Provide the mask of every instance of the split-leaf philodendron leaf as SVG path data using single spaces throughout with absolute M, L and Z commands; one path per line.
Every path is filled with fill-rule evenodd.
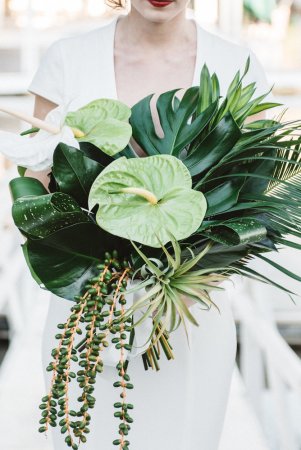
M 206 199 L 203 194 L 192 189 L 192 180 L 188 170 L 180 160 L 170 155 L 159 155 L 146 158 L 132 159 L 120 158 L 109 165 L 96 179 L 92 186 L 89 196 L 89 208 L 99 205 L 97 213 L 97 221 L 100 227 L 115 235 L 129 239 L 153 247 L 160 247 L 160 243 L 166 244 L 172 235 L 178 240 L 184 239 L 197 230 L 204 218 L 207 207 Z
M 77 139 L 80 142 L 90 142 L 107 154 L 112 156 L 121 151 L 126 147 L 131 137 L 132 131 L 131 127 L 128 122 L 131 114 L 131 109 L 124 104 L 116 100 L 106 99 L 99 99 L 89 103 L 75 112 L 69 112 L 66 117 L 65 121 L 68 126 L 81 132 Z

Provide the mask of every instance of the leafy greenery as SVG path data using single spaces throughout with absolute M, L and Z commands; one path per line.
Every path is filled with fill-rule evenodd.
M 87 201 L 91 186 L 96 178 L 101 172 L 105 166 L 89 157 L 85 156 L 84 152 L 61 143 L 59 144 L 54 153 L 53 161 L 54 161 L 52 173 L 56 182 L 56 190 L 73 196 L 81 206 L 87 208 Z
M 197 87 L 191 87 L 185 93 L 180 103 L 175 95 L 178 90 L 170 91 L 160 95 L 156 104 L 161 126 L 164 132 L 164 138 L 159 137 L 153 122 L 150 103 L 153 95 L 147 97 L 133 106 L 130 122 L 133 130 L 133 137 L 149 156 L 161 154 L 168 154 L 178 156 L 181 152 L 204 128 L 212 118 L 217 108 L 217 102 L 209 107 L 190 124 L 188 122 L 196 110 L 199 91 Z
M 205 255 L 209 250 L 212 244 L 208 244 L 196 257 L 193 253 L 186 259 L 181 256 L 181 249 L 177 241 L 172 237 L 170 237 L 173 249 L 174 257 L 163 245 L 162 247 L 165 254 L 167 263 L 165 267 L 161 261 L 157 260 L 151 260 L 133 243 L 134 247 L 144 262 L 139 272 L 145 281 L 141 282 L 138 286 L 132 289 L 132 291 L 139 290 L 143 287 L 147 288 L 146 292 L 133 306 L 129 308 L 125 314 L 125 318 L 130 317 L 139 309 L 144 308 L 143 313 L 139 319 L 133 326 L 137 326 L 145 321 L 148 317 L 153 316 L 153 328 L 148 340 L 151 340 L 155 334 L 155 339 L 153 343 L 155 345 L 165 331 L 173 332 L 182 322 L 187 333 L 186 319 L 187 320 L 198 327 L 198 323 L 189 309 L 183 301 L 183 296 L 188 296 L 199 304 L 204 309 L 209 309 L 213 306 L 218 308 L 210 297 L 209 292 L 213 290 L 221 290 L 223 289 L 215 284 L 220 282 L 226 279 L 226 269 L 221 267 L 213 269 L 209 267 L 199 270 L 192 270 Z M 157 326 L 161 322 L 161 331 L 156 335 Z
M 94 220 L 82 209 L 73 198 L 66 194 L 58 192 L 49 194 L 40 182 L 33 178 L 28 177 L 14 179 L 11 183 L 11 187 L 15 200 L 12 212 L 15 224 L 28 239 L 22 247 L 28 264 L 35 279 L 53 293 L 64 298 L 72 300 L 84 287 L 87 277 L 92 276 L 95 271 L 95 267 L 105 252 L 116 246 L 119 250 L 120 255 L 128 255 L 130 248 L 130 243 L 105 232 L 95 224 Z
M 32 235 L 34 228 L 17 223 L 28 238 L 28 261 L 40 253 L 41 261 L 50 248 L 61 250 L 62 241 L 63 254 L 71 243 L 65 241 L 69 228 L 60 227 L 66 204 L 74 206 L 75 210 L 67 214 L 71 238 L 79 241 L 80 227 L 98 228 L 97 233 L 93 234 L 94 246 L 89 239 L 82 244 L 82 250 L 90 245 L 102 251 L 112 239 L 128 251 L 137 268 L 142 260 L 133 249 L 129 251 L 129 239 L 141 244 L 140 248 L 147 257 L 154 257 L 166 262 L 166 256 L 159 245 L 165 245 L 170 252 L 169 233 L 181 242 L 183 257 L 187 258 L 186 248 L 191 248 L 197 256 L 209 243 L 213 243 L 198 265 L 207 264 L 213 268 L 221 260 L 225 267 L 231 267 L 247 276 L 258 276 L 247 272 L 247 264 L 250 258 L 276 250 L 279 245 L 291 245 L 287 235 L 300 236 L 300 182 L 301 174 L 299 122 L 282 123 L 275 119 L 250 121 L 253 115 L 279 105 L 265 101 L 267 94 L 255 97 L 256 83 L 244 86 L 243 82 L 251 64 L 249 58 L 243 71 L 236 74 L 223 99 L 220 95 L 219 80 L 215 73 L 211 75 L 205 64 L 201 73 L 200 85 L 188 89 L 180 100 L 177 96 L 178 89 L 164 93 L 159 97 L 156 105 L 162 132 L 157 132 L 151 113 L 150 103 L 152 95 L 135 104 L 131 111 L 119 102 L 100 100 L 91 103 L 77 112 L 68 114 L 67 123 L 85 134 L 80 140 L 80 150 L 60 143 L 55 151 L 50 194 L 43 191 L 31 194 L 42 198 L 17 200 L 13 210 L 30 218 L 36 201 L 39 206 L 41 224 L 54 230 L 53 235 L 44 234 Z M 111 119 L 125 123 L 130 120 L 134 138 L 150 158 L 139 159 L 128 142 L 129 134 L 120 146 L 109 132 L 107 139 L 116 146 L 110 157 L 106 148 L 99 149 L 87 135 L 96 123 L 101 123 Z M 166 163 L 155 168 L 152 157 Z M 90 248 L 82 253 L 91 263 Z M 158 204 L 152 205 L 149 198 L 158 200 Z M 140 192 L 121 192 L 133 188 Z M 79 278 L 83 272 L 83 266 L 79 266 Z M 175 161 L 169 167 L 167 159 Z M 45 275 L 39 272 L 42 280 Z M 33 264 L 38 271 L 38 264 Z
M 121 354 L 116 368 L 120 379 L 113 386 L 122 388 L 121 399 L 127 389 L 133 389 L 128 373 L 125 350 L 131 350 L 137 326 L 149 318 L 153 326 L 142 358 L 145 368 L 159 369 L 160 346 L 168 359 L 174 358 L 168 335 L 183 323 L 188 339 L 187 324 L 198 325 L 192 311 L 183 300 L 188 296 L 202 309 L 218 308 L 210 296 L 211 291 L 223 289 L 217 284 L 236 273 L 278 287 L 291 296 L 290 290 L 248 266 L 250 259 L 257 257 L 289 277 L 301 281 L 301 276 L 267 257 L 284 245 L 300 251 L 301 245 L 292 238 L 301 238 L 301 142 L 299 122 L 283 123 L 279 120 L 251 120 L 253 115 L 278 105 L 264 100 L 268 94 L 253 98 L 257 87 L 254 82 L 244 87 L 243 81 L 251 63 L 249 59 L 242 74 L 237 72 L 225 96 L 221 98 L 218 77 L 203 66 L 199 86 L 191 87 L 180 100 L 175 90 L 162 94 L 156 104 L 161 130 L 157 131 L 150 108 L 151 95 L 140 101 L 131 110 L 119 102 L 102 99 L 90 103 L 76 112 L 68 114 L 66 121 L 80 142 L 80 149 L 61 143 L 55 148 L 49 191 L 36 179 L 25 177 L 15 178 L 10 184 L 13 200 L 13 217 L 16 225 L 27 239 L 23 246 L 24 256 L 34 278 L 39 285 L 62 297 L 73 301 L 70 317 L 57 327 L 62 331 L 55 336 L 60 342 L 52 351 L 53 360 L 46 369 L 53 372 L 53 382 L 41 405 L 42 415 L 40 432 L 46 432 L 49 424 L 55 427 L 57 415 L 64 415 L 59 424 L 67 445 L 78 450 L 74 437 L 86 442 L 85 433 L 90 422 L 88 410 L 94 406 L 93 386 L 97 372 L 104 371 L 100 351 L 112 344 Z M 114 415 L 122 420 L 118 436 L 112 443 L 128 449 L 129 441 L 124 440 L 133 421 L 127 411 L 134 406 L 122 402 L 113 404 L 118 410 Z M 79 411 L 56 411 L 55 405 L 65 405 L 70 378 L 76 378 L 80 388 L 82 405 Z M 140 159 L 129 142 L 131 131 L 129 117 L 134 139 L 149 156 Z M 127 294 L 139 291 L 142 297 L 126 308 Z M 87 322 L 84 339 L 75 347 L 74 334 L 82 334 L 82 324 Z M 78 360 L 81 367 L 77 374 L 70 371 L 70 362 Z M 82 416 L 81 421 L 71 421 L 69 415 Z M 133 286 L 127 284 L 132 280 L 139 281 Z M 134 314 L 140 309 L 139 320 Z M 113 336 L 109 345 L 108 334 Z

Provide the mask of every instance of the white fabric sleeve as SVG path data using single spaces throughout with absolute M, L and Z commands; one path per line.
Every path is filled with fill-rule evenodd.
M 64 62 L 61 50 L 61 41 L 56 41 L 48 47 L 48 48 L 41 57 L 40 63 L 28 88 L 28 92 L 39 95 L 58 105 L 62 104 L 64 99 Z

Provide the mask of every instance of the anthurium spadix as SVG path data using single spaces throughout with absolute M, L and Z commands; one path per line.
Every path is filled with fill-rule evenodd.
M 54 150 L 60 142 L 79 149 L 79 142 L 90 142 L 107 154 L 112 156 L 125 148 L 131 137 L 132 129 L 128 122 L 131 112 L 130 108 L 118 101 L 107 99 L 98 99 L 81 108 L 77 111 L 67 113 L 68 105 L 61 105 L 49 112 L 44 121 L 23 113 L 0 106 L 0 110 L 28 122 L 39 130 L 34 137 L 22 136 L 9 132 L 0 131 L 0 152 L 13 162 L 21 166 L 37 171 L 46 169 L 52 166 Z
M 204 218 L 207 207 L 206 199 L 202 193 L 192 189 L 192 180 L 189 172 L 185 165 L 178 159 L 170 155 L 157 155 L 152 157 L 127 159 L 123 157 L 118 159 L 107 166 L 96 179 L 91 188 L 89 196 L 89 208 L 99 205 L 96 218 L 98 225 L 110 233 L 128 239 L 153 247 L 159 247 L 169 241 L 172 234 L 178 241 L 188 237 L 197 230 Z

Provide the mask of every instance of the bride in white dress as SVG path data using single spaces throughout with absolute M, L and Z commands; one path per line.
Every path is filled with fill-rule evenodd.
M 207 32 L 193 19 L 188 19 L 186 14 L 187 0 L 177 0 L 162 2 L 151 0 L 132 0 L 130 14 L 117 17 L 111 22 L 88 32 L 58 40 L 47 49 L 28 90 L 36 95 L 35 116 L 43 119 L 47 113 L 57 105 L 68 102 L 71 110 L 77 109 L 92 100 L 103 97 L 118 99 L 131 106 L 151 92 L 156 94 L 179 87 L 185 88 L 199 84 L 199 77 L 202 66 L 206 62 L 211 72 L 216 72 L 220 80 L 222 95 L 237 70 L 243 68 L 247 58 L 251 53 L 251 67 L 245 82 L 257 81 L 257 95 L 269 90 L 263 70 L 254 55 L 246 48 L 236 45 Z M 134 387 L 128 394 L 129 401 L 136 406 L 132 415 L 134 419 L 129 436 L 131 450 L 217 450 L 223 425 L 236 351 L 236 330 L 225 283 L 225 291 L 214 293 L 213 298 L 221 310 L 221 315 L 214 309 L 203 311 L 188 298 L 185 300 L 201 326 L 197 327 L 188 324 L 190 348 L 182 326 L 170 336 L 176 360 L 169 361 L 162 358 L 159 371 L 144 370 L 141 356 L 147 324 L 143 325 L 137 332 L 136 347 L 129 356 L 130 360 L 129 371 Z M 96 406 L 91 412 L 92 419 L 86 444 L 81 444 L 88 450 L 107 450 L 112 447 L 112 441 L 117 438 L 118 422 L 113 416 L 113 403 L 119 399 L 115 388 L 117 355 L 109 352 L 104 355 L 105 372 L 98 377 L 95 387 Z M 51 349 L 55 347 L 56 325 L 66 319 L 72 305 L 70 301 L 52 295 L 42 340 L 42 360 L 45 369 L 51 359 Z M 62 450 L 67 448 L 59 427 L 51 430 L 55 450 Z M 47 185 L 47 174 L 28 171 L 26 175 L 38 177 Z M 76 402 L 79 395 L 75 382 L 71 393 L 71 403 Z M 51 374 L 45 371 L 45 384 L 49 388 Z M 137 152 L 143 157 L 143 151 L 133 142 Z M 159 131 L 158 120 L 153 110 Z

